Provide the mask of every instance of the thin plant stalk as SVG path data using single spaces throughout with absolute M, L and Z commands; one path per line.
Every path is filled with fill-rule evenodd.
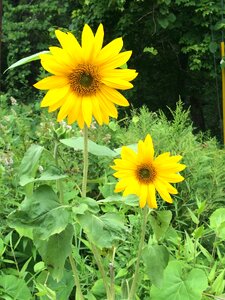
M 83 176 L 82 187 L 82 191 L 81 195 L 83 198 L 86 197 L 87 189 L 88 168 L 88 128 L 85 124 L 84 126 L 83 133 L 84 142 L 83 155 Z M 90 242 L 91 249 L 95 259 L 97 265 L 102 277 L 103 283 L 104 284 L 107 296 L 107 300 L 114 300 L 114 298 L 112 298 L 108 282 L 107 277 L 102 261 L 101 256 L 98 249 L 94 244 Z
M 81 196 L 84 197 L 86 197 L 87 190 L 87 186 L 88 170 L 88 129 L 85 123 L 83 131 L 84 144 L 83 153 L 83 175 L 82 188 L 82 192 Z
M 84 297 L 81 290 L 79 278 L 78 273 L 78 271 L 76 267 L 75 261 L 72 255 L 69 255 L 69 259 L 73 274 L 75 284 L 76 288 L 75 296 L 75 300 L 84 300 Z
M 103 265 L 102 262 L 101 256 L 100 256 L 98 248 L 92 243 L 91 244 L 91 248 L 95 258 L 96 263 L 100 272 L 102 277 L 103 283 L 105 287 L 107 298 L 107 300 L 114 300 L 113 295 L 112 297 L 111 292 L 110 290 L 106 273 Z
M 132 300 L 134 299 L 138 283 L 139 271 L 140 265 L 140 261 L 143 248 L 144 244 L 146 230 L 148 211 L 148 207 L 145 207 L 143 210 L 142 223 L 141 231 L 141 235 L 139 245 L 138 251 L 136 264 L 135 267 L 135 271 L 131 287 L 128 298 L 128 300 Z
M 72 254 L 70 254 L 69 257 L 69 259 L 73 275 L 76 288 L 75 296 L 75 300 L 84 300 L 84 297 L 81 290 L 80 282 L 78 274 L 78 270 L 77 270 L 75 261 Z M 59 192 L 59 197 L 61 205 L 62 204 L 64 203 L 63 192 L 63 186 L 61 180 L 59 179 L 60 180 L 56 180 L 57 188 Z M 58 166 L 58 147 L 59 145 L 56 141 L 54 149 L 54 157 L 57 168 Z
M 110 270 L 110 292 L 113 300 L 115 297 L 115 283 L 114 285 L 115 275 L 114 262 L 116 249 L 114 246 L 113 249 L 112 259 L 109 266 Z

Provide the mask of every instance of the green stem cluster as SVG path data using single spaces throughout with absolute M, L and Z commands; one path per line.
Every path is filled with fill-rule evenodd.
M 78 274 L 78 272 L 75 261 L 72 254 L 70 254 L 69 257 L 69 259 L 73 275 L 74 279 L 74 282 L 76 287 L 75 300 L 84 300 L 84 297 L 81 290 L 80 282 Z M 63 186 L 61 181 L 60 179 L 56 181 L 57 189 L 58 189 L 60 202 L 63 204 L 64 203 L 63 192 Z M 59 145 L 56 141 L 54 149 L 54 157 L 56 165 L 57 167 L 58 165 L 58 147 Z
M 141 257 L 144 244 L 146 228 L 147 223 L 148 211 L 148 207 L 145 207 L 143 210 L 142 223 L 141 231 L 141 235 L 139 245 L 138 251 L 136 264 L 135 267 L 135 271 L 131 287 L 128 298 L 128 300 L 132 300 L 134 299 L 138 283 L 139 272 L 140 264 Z
M 94 256 L 97 265 L 102 277 L 106 292 L 107 296 L 107 300 L 114 300 L 114 297 L 109 286 L 108 280 L 101 257 L 99 250 L 93 243 L 90 243 L 92 252 Z M 82 189 L 82 193 L 81 195 L 83 198 L 86 197 L 87 189 L 88 168 L 88 129 L 86 125 L 85 124 L 83 131 L 84 142 L 83 155 L 83 174 Z

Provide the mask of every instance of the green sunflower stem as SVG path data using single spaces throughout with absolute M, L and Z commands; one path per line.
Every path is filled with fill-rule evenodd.
M 87 186 L 88 170 L 88 129 L 86 124 L 84 125 L 83 134 L 84 140 L 83 157 L 83 175 L 82 188 L 82 192 L 81 196 L 84 197 L 86 197 L 87 190 Z
M 76 288 L 75 296 L 75 300 L 84 300 L 84 297 L 81 290 L 79 277 L 78 274 L 78 270 L 77 270 L 75 261 L 72 255 L 73 254 L 69 255 L 69 259 L 73 274 L 75 284 Z
M 88 128 L 85 124 L 84 126 L 83 133 L 84 140 L 83 157 L 83 173 L 82 190 L 81 197 L 86 197 L 87 190 L 88 166 Z M 102 277 L 103 283 L 104 284 L 107 296 L 107 300 L 114 300 L 114 298 L 111 293 L 107 277 L 102 260 L 101 256 L 97 247 L 89 240 L 91 247 L 92 252 L 99 270 Z
M 107 300 L 114 300 L 114 296 L 113 296 L 109 287 L 108 279 L 103 265 L 102 262 L 101 256 L 100 256 L 98 248 L 93 244 L 91 242 L 91 248 L 95 258 L 96 263 L 100 272 L 102 277 L 103 283 L 105 287 L 107 298 Z
M 148 207 L 146 206 L 143 210 L 141 234 L 138 251 L 136 263 L 135 267 L 135 271 L 131 287 L 128 298 L 128 300 L 133 300 L 135 299 L 135 295 L 138 284 L 139 271 L 141 256 L 144 244 L 146 229 L 148 213 Z
M 69 259 L 73 275 L 74 279 L 74 282 L 76 287 L 75 300 L 84 300 L 84 297 L 81 290 L 80 282 L 78 274 L 78 269 L 77 271 L 75 260 L 71 253 L 69 256 Z M 65 203 L 64 202 L 63 186 L 61 180 L 59 179 L 60 180 L 56 180 L 57 189 L 59 193 L 59 199 L 61 204 Z M 54 157 L 56 166 L 58 167 L 58 149 L 59 143 L 57 142 L 55 142 L 54 151 Z

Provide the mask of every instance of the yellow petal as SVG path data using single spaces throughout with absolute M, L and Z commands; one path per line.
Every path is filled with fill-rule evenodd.
M 125 159 L 130 161 L 134 163 L 135 165 L 137 161 L 137 153 L 136 153 L 131 149 L 125 146 L 123 146 L 121 150 L 121 155 L 122 159 Z
M 92 31 L 90 27 L 86 24 L 85 25 L 82 32 L 82 47 L 85 61 L 89 61 L 93 51 L 94 45 L 94 36 Z
M 157 170 L 161 173 L 165 172 L 166 173 L 177 173 L 185 169 L 186 167 L 186 165 L 177 163 L 173 163 L 175 164 L 165 164 L 157 165 Z
M 83 116 L 82 114 L 79 114 L 77 119 L 78 127 L 79 125 L 80 129 L 83 129 L 84 125 L 84 121 Z
M 176 183 L 180 182 L 184 180 L 184 177 L 179 174 L 160 174 L 160 177 L 167 181 L 167 182 L 172 183 Z
M 134 175 L 132 171 L 130 170 L 122 170 L 118 171 L 115 173 L 113 175 L 118 178 L 127 177 L 133 177 Z
M 102 107 L 103 111 L 108 114 L 108 115 L 113 117 L 116 118 L 118 117 L 118 113 L 116 108 L 114 104 L 114 103 L 111 102 L 106 99 L 104 94 L 100 92 L 98 93 L 100 106 Z
M 109 124 L 109 116 L 105 111 L 103 107 L 102 108 L 100 104 L 100 107 L 99 107 L 101 111 L 103 123 L 105 124 Z
M 145 154 L 149 156 L 152 160 L 154 156 L 154 148 L 152 139 L 150 135 L 148 133 L 147 135 L 144 142 L 146 151 L 145 150 Z
M 129 103 L 125 97 L 120 93 L 116 90 L 104 85 L 102 85 L 101 89 L 104 94 L 105 94 L 108 99 L 111 99 L 112 102 L 121 106 L 129 106 Z
M 106 78 L 106 77 L 101 80 L 102 84 L 103 83 L 107 86 L 111 87 L 112 88 L 118 89 L 125 90 L 129 89 L 133 87 L 133 85 L 129 82 L 128 81 L 117 78 Z
M 53 74 L 58 75 L 64 75 L 62 76 L 68 75 L 71 71 L 71 69 L 67 66 L 65 64 L 57 62 L 53 56 L 48 54 L 42 54 L 40 55 L 41 61 L 41 63 L 44 69 Z
M 63 98 L 54 104 L 50 106 L 49 105 L 48 112 L 50 113 L 56 110 L 64 104 L 65 100 L 65 98 Z
M 82 100 L 82 112 L 84 121 L 87 125 L 89 127 L 91 123 L 92 119 L 92 100 L 88 97 L 84 97 Z
M 103 44 L 104 32 L 103 26 L 104 25 L 100 24 L 95 35 L 94 42 L 94 55 L 92 56 L 96 57 L 99 53 L 101 49 Z
M 57 117 L 57 121 L 60 122 L 67 117 L 67 116 L 71 110 L 72 106 L 73 106 L 73 102 L 72 99 L 67 97 L 65 102 L 62 106 L 59 112 Z
M 101 76 L 103 77 L 110 78 L 119 78 L 128 81 L 130 81 L 137 77 L 138 73 L 136 73 L 136 70 L 128 69 L 115 69 L 111 70 L 106 70 L 101 72 Z
M 50 76 L 41 80 L 35 84 L 34 83 L 34 87 L 40 89 L 40 90 L 44 90 L 58 88 L 62 87 L 68 84 L 68 81 L 66 77 L 60 76 Z
M 141 208 L 145 207 L 147 199 L 148 193 L 148 186 L 143 184 L 140 186 L 139 197 L 139 204 Z
M 123 42 L 122 38 L 117 38 L 108 44 L 103 48 L 101 50 L 99 54 L 96 58 L 96 63 L 99 64 L 103 64 L 109 60 L 111 58 L 118 54 L 121 50 L 123 46 Z
M 164 153 L 163 153 L 159 155 L 155 158 L 155 162 L 158 163 L 164 163 L 166 159 L 167 160 L 170 156 L 170 152 L 166 152 Z
M 126 187 L 127 186 L 124 182 L 124 180 L 123 182 L 122 180 L 118 182 L 115 187 L 114 192 L 118 193 L 119 192 L 123 191 Z
M 161 177 L 160 176 L 158 177 L 157 175 L 157 181 L 158 181 L 163 185 L 164 185 L 167 190 L 170 194 L 178 194 L 178 192 L 176 188 L 175 188 L 169 183 Z
M 133 179 L 131 179 L 129 185 L 127 185 L 123 193 L 123 196 L 127 196 L 131 194 L 133 194 L 137 195 L 140 189 L 140 187 L 137 182 Z
M 165 201 L 169 203 L 172 203 L 173 201 L 164 184 L 161 184 L 163 183 L 157 180 L 154 183 L 155 187 L 161 198 Z
M 97 97 L 95 97 L 92 101 L 92 103 L 93 115 L 96 120 L 100 126 L 103 124 L 102 114 L 100 108 L 99 101 Z
M 150 208 L 157 208 L 156 196 L 155 187 L 153 184 L 149 184 L 148 187 L 148 192 L 147 203 Z
M 82 113 L 81 108 L 82 98 L 77 97 L 76 94 L 72 93 L 70 93 L 68 97 L 68 100 L 73 101 L 73 105 L 68 115 L 68 124 L 72 124 L 73 123 L 77 120 L 78 116 L 78 115 Z
M 47 92 L 43 99 L 41 103 L 41 107 L 45 107 L 50 106 L 54 104 L 60 100 L 65 97 L 68 92 L 70 88 L 69 85 L 66 85 L 66 86 L 59 88 L 52 89 Z
M 111 58 L 101 66 L 103 72 L 107 70 L 116 68 L 121 66 L 125 64 L 129 59 L 132 53 L 132 51 L 127 51 L 120 53 L 115 56 L 114 56 Z
M 49 47 L 49 49 L 55 59 L 58 63 L 62 63 L 66 65 L 71 68 L 77 64 L 72 59 L 69 55 L 68 55 L 66 51 L 58 47 Z
M 76 61 L 82 63 L 84 61 L 83 56 L 83 52 L 81 47 L 74 35 L 72 33 L 68 32 L 68 43 L 69 43 L 67 47 L 66 46 L 66 50 L 75 62 Z
M 128 160 L 116 159 L 115 158 L 114 163 L 117 165 L 113 167 L 115 168 L 113 169 L 117 170 L 121 169 L 134 170 L 135 172 L 136 168 L 136 164 L 135 164 L 132 162 Z
M 70 56 L 74 62 L 83 60 L 82 50 L 74 35 L 72 33 L 68 32 L 67 34 L 59 30 L 56 30 L 55 32 L 56 36 L 59 41 L 61 45 L 66 51 Z

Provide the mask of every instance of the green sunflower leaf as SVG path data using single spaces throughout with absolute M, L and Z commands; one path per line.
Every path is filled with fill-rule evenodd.
M 37 187 L 39 188 L 34 192 L 32 196 L 26 198 L 21 204 L 20 208 L 15 211 L 9 215 L 8 219 L 9 225 L 17 230 L 21 235 L 25 235 L 31 238 L 39 240 L 47 240 L 51 236 L 58 233 L 58 234 L 64 230 L 68 224 L 70 220 L 70 213 L 69 208 L 60 204 L 57 196 L 51 188 L 46 185 Z
M 39 52 L 35 54 L 29 56 L 21 59 L 18 61 L 14 63 L 5 70 L 4 73 L 9 70 L 22 65 L 28 63 L 32 61 L 39 60 L 40 58 L 40 54 L 50 53 L 48 52 L 50 51 L 42 51 L 40 52 Z
M 225 239 L 225 208 L 220 208 L 216 210 L 215 210 L 210 217 L 210 226 L 215 232 L 218 237 L 222 239 Z
M 23 278 L 19 278 L 13 275 L 8 275 L 2 274 L 4 275 L 0 275 L 0 291 L 1 299 L 7 299 L 24 300 L 28 300 L 32 299 L 32 296 L 29 289 L 26 284 Z
M 172 218 L 172 214 L 171 211 L 154 211 L 149 217 L 149 218 L 152 228 L 157 240 L 164 238 L 165 234 L 168 229 Z
M 94 155 L 99 156 L 105 156 L 114 157 L 118 155 L 116 152 L 105 146 L 96 144 L 96 143 L 90 140 L 88 140 L 88 152 Z M 61 139 L 60 142 L 70 147 L 74 148 L 75 151 L 83 150 L 84 141 L 83 137 L 79 137 L 77 138 Z
M 68 224 L 64 230 L 58 234 L 53 235 L 46 241 L 35 239 L 34 243 L 44 262 L 51 274 L 53 278 L 59 282 L 63 276 L 64 270 L 65 261 L 67 257 L 71 254 L 72 250 L 72 239 L 74 231 L 72 224 Z
M 169 253 L 167 249 L 164 246 L 160 245 L 151 245 L 153 246 L 148 246 L 144 248 L 143 253 L 142 255 L 144 264 L 146 269 L 146 272 L 150 279 L 153 284 L 158 287 L 161 287 L 163 282 L 163 276 L 164 270 L 166 267 L 168 263 L 169 259 Z
M 153 285 L 151 289 L 151 300 L 201 300 L 203 291 L 208 287 L 208 283 L 206 275 L 204 271 L 200 269 L 194 268 L 190 271 L 186 269 L 182 263 L 178 261 L 170 261 L 164 273 L 164 278 L 162 284 L 160 288 L 156 287 Z
M 87 212 L 84 214 L 75 216 L 83 229 L 88 236 L 90 241 L 94 244 L 101 249 L 104 248 L 111 248 L 115 242 L 119 240 L 123 240 L 124 236 L 124 233 L 126 229 L 123 218 L 119 215 L 115 213 L 107 213 L 103 215 L 99 216 Z

